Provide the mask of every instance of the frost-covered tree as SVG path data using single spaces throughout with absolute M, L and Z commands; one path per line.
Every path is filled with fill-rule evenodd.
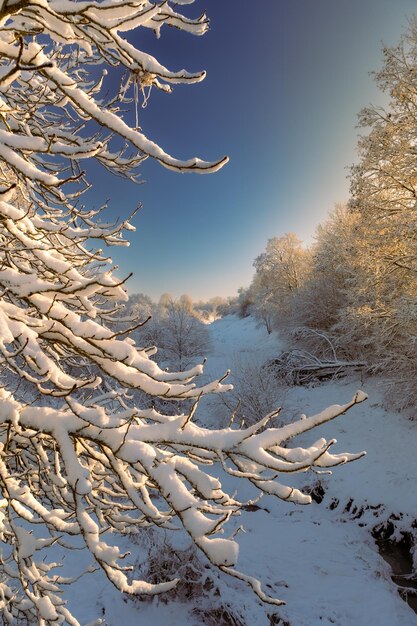
M 158 304 L 154 304 L 150 299 L 140 294 L 140 300 L 136 295 L 133 307 L 128 307 L 129 311 L 144 321 L 136 332 L 131 333 L 137 344 L 147 347 L 158 346 L 159 361 L 172 370 L 177 370 L 181 371 L 195 363 L 197 358 L 201 359 L 209 350 L 209 334 L 207 325 L 202 322 L 194 311 L 192 299 L 188 296 L 183 295 L 176 301 L 166 295 Z
M 252 308 L 254 303 L 252 298 L 250 286 L 249 288 L 240 287 L 238 290 L 237 305 L 238 315 L 243 318 L 249 316 L 251 313 Z
M 80 623 L 67 607 L 62 592 L 69 579 L 58 570 L 50 549 L 55 543 L 69 550 L 83 546 L 92 559 L 87 572 L 99 566 L 120 591 L 131 594 L 156 594 L 174 587 L 175 579 L 154 585 L 137 579 L 113 537 L 156 526 L 171 529 L 180 524 L 211 562 L 223 571 L 249 583 L 263 600 L 280 604 L 263 593 L 257 580 L 235 569 L 239 548 L 234 538 L 220 535 L 229 518 L 238 513 L 242 503 L 222 489 L 221 482 L 205 469 L 215 463 L 221 470 L 250 481 L 261 490 L 292 502 L 309 503 L 310 497 L 275 480 L 279 474 L 333 466 L 358 458 L 361 454 L 330 454 L 331 441 L 319 440 L 307 449 L 285 447 L 286 440 L 338 416 L 365 398 L 360 392 L 347 405 L 330 407 L 321 413 L 280 429 L 263 430 L 274 413 L 247 429 L 209 430 L 192 421 L 200 399 L 208 393 L 228 390 L 222 379 L 198 386 L 201 364 L 182 372 L 163 371 L 152 358 L 156 349 L 137 346 L 129 334 L 136 327 L 132 319 L 120 319 L 120 304 L 127 300 L 123 281 L 116 277 L 101 247 L 126 244 L 123 233 L 132 229 L 128 221 L 113 225 L 103 221 L 100 213 L 81 206 L 80 195 L 88 185 L 80 163 L 91 158 L 118 174 L 133 179 L 142 160 L 148 156 L 177 171 L 214 172 L 226 162 L 226 158 L 210 164 L 197 158 L 182 160 L 170 156 L 137 128 L 128 127 L 118 108 L 132 88 L 134 97 L 155 87 L 169 92 L 172 84 L 199 82 L 205 74 L 169 70 L 148 54 L 143 53 L 121 34 L 141 26 L 159 32 L 164 24 L 199 35 L 207 30 L 207 18 L 190 19 L 177 11 L 191 0 L 153 4 L 144 0 L 63 1 L 59 0 L 3 1 L 0 11 L 0 157 L 1 161 L 0 200 L 0 350 L 3 386 L 0 390 L 0 530 L 2 541 L 0 564 L 0 611 L 3 624 L 76 625 Z M 132 404 L 129 392 L 138 390 L 149 396 L 179 402 L 192 400 L 192 409 L 174 416 Z M 103 85 L 104 67 L 124 67 L 129 74 L 118 93 L 106 97 Z
M 267 330 L 271 332 L 272 327 L 280 323 L 291 315 L 291 308 L 294 298 L 305 281 L 309 271 L 310 253 L 302 247 L 302 243 L 294 233 L 288 233 L 281 237 L 274 237 L 268 240 L 265 251 L 254 260 L 255 274 L 249 290 L 253 302 L 252 311 L 266 326 Z
M 392 48 L 385 47 L 382 69 L 375 76 L 378 86 L 390 99 L 385 107 L 369 106 L 360 113 L 360 125 L 368 131 L 359 141 L 360 163 L 352 169 L 351 186 L 352 195 L 351 206 L 360 217 L 357 226 L 357 247 L 353 268 L 353 278 L 346 302 L 341 314 L 338 329 L 346 344 L 361 336 L 363 347 L 374 369 L 383 371 L 393 380 L 388 396 L 400 407 L 414 407 L 417 399 L 415 381 L 417 373 L 416 342 L 417 312 L 417 182 L 415 161 L 417 136 L 416 118 L 417 114 L 417 20 L 412 18 L 407 32 L 398 45 Z
M 141 319 L 144 325 L 151 316 L 155 305 L 151 298 L 147 295 L 142 293 L 137 293 L 135 294 L 130 294 L 128 302 L 125 305 L 125 310 L 127 314 L 134 317 L 134 318 Z
M 197 357 L 203 357 L 209 350 L 209 334 L 207 326 L 192 312 L 192 301 L 182 298 L 177 301 L 172 301 L 170 307 L 159 313 L 157 321 L 160 329 L 160 346 L 162 358 L 169 364 L 169 368 L 181 371 L 188 367 L 195 362 Z
M 361 217 L 347 205 L 336 205 L 326 221 L 317 227 L 315 243 L 312 249 L 311 266 L 308 276 L 297 295 L 293 312 L 295 326 L 302 326 L 327 332 L 337 323 L 340 310 L 344 307 L 355 276 L 355 260 L 360 246 L 358 240 L 358 225 Z

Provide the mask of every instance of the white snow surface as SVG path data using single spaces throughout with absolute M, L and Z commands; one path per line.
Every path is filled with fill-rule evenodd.
M 300 437 L 300 444 L 311 445 L 322 436 L 338 439 L 334 452 L 367 450 L 367 456 L 353 463 L 334 468 L 332 476 L 291 475 L 287 483 L 292 486 L 301 487 L 314 484 L 319 478 L 325 490 L 324 501 L 307 506 L 293 505 L 269 496 L 260 500 L 256 511 L 245 511 L 231 522 L 231 530 L 242 524 L 246 532 L 238 533 L 237 540 L 240 545 L 238 570 L 260 578 L 264 591 L 285 601 L 287 605 L 280 607 L 262 605 L 246 584 L 218 573 L 220 596 L 216 601 L 230 606 L 246 626 L 270 626 L 270 615 L 276 614 L 294 626 L 367 626 L 372 623 L 381 626 L 417 626 L 417 616 L 400 597 L 390 577 L 390 568 L 379 554 L 370 532 L 375 525 L 396 513 L 396 534 L 408 529 L 417 517 L 417 457 L 416 453 L 417 425 L 399 414 L 385 411 L 376 381 L 356 379 L 332 381 L 312 388 L 295 387 L 288 389 L 283 400 L 283 419 L 312 415 L 332 404 L 344 404 L 362 387 L 369 395 L 368 401 L 351 409 L 348 414 Z M 65 592 L 70 606 L 82 624 L 101 617 L 108 626 L 178 626 L 186 623 L 191 626 L 206 623 L 201 616 L 192 615 L 193 608 L 201 606 L 197 597 L 187 602 L 171 601 L 166 604 L 158 597 L 145 601 L 132 601 L 115 590 L 102 572 L 96 572 L 82 578 Z M 210 374 L 219 377 L 232 363 L 244 358 L 264 363 L 280 352 L 285 342 L 276 335 L 269 335 L 251 318 L 241 319 L 230 316 L 211 323 L 212 351 L 206 367 Z M 62 574 L 73 575 L 82 564 L 83 553 L 76 552 L 66 557 Z M 352 499 L 356 508 L 381 505 L 378 509 L 367 509 L 359 519 L 344 510 L 347 502 Z M 255 495 L 250 484 L 239 488 L 238 497 L 249 499 Z M 232 489 L 235 479 L 218 471 L 224 487 Z M 170 539 L 178 545 L 186 540 L 179 531 Z M 123 540 L 121 549 L 140 550 Z M 336 498 L 340 503 L 332 510 L 327 507 Z M 211 417 L 207 414 L 200 417 L 209 425 Z M 59 548 L 56 548 L 56 560 L 60 559 Z

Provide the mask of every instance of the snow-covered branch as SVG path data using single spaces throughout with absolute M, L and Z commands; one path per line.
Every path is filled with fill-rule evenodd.
M 169 91 L 172 84 L 199 82 L 205 72 L 170 71 L 122 35 L 141 26 L 159 33 L 164 24 L 197 35 L 205 34 L 208 23 L 205 14 L 193 20 L 179 11 L 194 0 L 166 1 L 154 4 L 145 0 L 74 1 L 70 0 L 4 0 L 0 9 L 0 369 L 0 535 L 4 546 L 0 558 L 0 611 L 4 624 L 79 625 L 63 600 L 62 587 L 72 581 L 56 573 L 51 547 L 85 549 L 92 565 L 78 575 L 100 568 L 120 591 L 131 594 L 156 594 L 174 587 L 174 579 L 156 585 L 136 579 L 126 556 L 110 537 L 132 534 L 152 525 L 172 529 L 182 526 L 214 565 L 250 584 L 262 600 L 276 604 L 281 602 L 265 595 L 256 579 L 235 569 L 238 553 L 237 541 L 222 534 L 231 517 L 238 514 L 243 504 L 223 490 L 220 480 L 207 472 L 207 466 L 253 483 L 259 490 L 297 503 L 309 503 L 309 496 L 276 481 L 280 473 L 303 472 L 315 467 L 331 467 L 359 458 L 361 454 L 331 454 L 332 441 L 319 440 L 307 449 L 284 447 L 286 440 L 338 416 L 366 398 L 359 392 L 351 402 L 282 428 L 265 429 L 275 412 L 246 429 L 210 429 L 199 426 L 195 412 L 206 394 L 229 391 L 224 377 L 199 385 L 203 364 L 186 369 L 182 344 L 177 371 L 164 371 L 154 360 L 156 348 L 138 346 L 129 332 L 142 320 L 118 318 L 126 298 L 125 279 L 116 278 L 111 260 L 104 256 L 101 247 L 129 244 L 123 234 L 134 229 L 128 220 L 115 224 L 104 223 L 100 211 L 81 207 L 78 197 L 90 186 L 80 164 L 91 158 L 115 173 L 134 180 L 141 161 L 150 156 L 174 171 L 215 172 L 228 160 L 175 159 L 145 135 L 137 124 L 133 128 L 121 117 L 120 103 L 137 107 L 140 97 L 147 99 L 152 88 Z M 127 72 L 115 94 L 106 98 L 104 86 L 108 67 Z M 184 410 L 171 416 L 139 398 L 160 399 Z M 190 328 L 181 316 L 181 339 Z
M 208 21 L 204 15 L 192 20 L 175 11 L 168 2 L 154 4 L 140 0 L 132 1 L 74 2 L 70 0 L 57 0 L 48 2 L 5 2 L 0 13 L 0 110 L 9 116 L 0 137 L 0 156 L 19 180 L 29 178 L 39 194 L 52 193 L 56 202 L 64 202 L 64 196 L 56 187 L 81 178 L 81 174 L 64 176 L 57 174 L 67 168 L 74 170 L 74 162 L 87 158 L 95 158 L 105 166 L 129 178 L 136 178 L 138 166 L 144 158 L 152 157 L 165 166 L 178 171 L 214 172 L 228 162 L 226 157 L 210 163 L 197 158 L 182 160 L 169 155 L 138 128 L 131 128 L 122 118 L 118 109 L 121 97 L 136 108 L 139 102 L 133 97 L 126 99 L 128 89 L 147 98 L 152 87 L 170 91 L 170 84 L 199 82 L 205 78 L 205 72 L 171 71 L 159 63 L 156 58 L 138 49 L 121 34 L 142 26 L 152 29 L 158 36 L 164 24 L 198 35 L 206 33 Z M 119 92 L 105 100 L 103 84 L 108 70 L 99 70 L 103 63 L 118 68 L 124 68 L 128 76 L 120 85 Z M 120 150 L 109 146 L 113 136 L 125 140 L 125 147 Z M 88 120 L 96 122 L 94 133 L 88 134 L 89 127 Z M 52 155 L 48 165 L 42 154 Z M 102 129 L 97 136 L 97 125 Z
M 53 579 L 45 573 L 35 586 L 26 569 L 29 557 L 35 564 L 35 553 L 54 541 L 80 534 L 92 556 L 121 591 L 133 594 L 159 593 L 170 589 L 176 580 L 156 585 L 128 579 L 120 564 L 121 552 L 106 541 L 106 533 L 112 529 L 122 533 L 132 533 L 151 524 L 169 528 L 179 522 L 213 564 L 251 584 L 263 600 L 277 604 L 282 602 L 265 595 L 251 577 L 232 570 L 238 558 L 238 545 L 235 540 L 222 537 L 224 527 L 231 516 L 239 513 L 242 503 L 223 491 L 220 481 L 205 472 L 206 466 L 221 463 L 225 470 L 251 482 L 262 491 L 292 502 L 308 504 L 312 499 L 298 490 L 277 482 L 276 477 L 281 473 L 304 472 L 312 468 L 328 468 L 360 458 L 364 454 L 333 454 L 328 451 L 335 441 L 319 440 L 307 449 L 282 447 L 283 442 L 339 416 L 367 397 L 359 391 L 349 403 L 330 407 L 319 414 L 282 427 L 262 431 L 273 414 L 247 429 L 208 430 L 194 423 L 191 414 L 164 416 L 153 409 L 141 410 L 135 408 L 109 411 L 104 398 L 87 406 L 69 397 L 61 408 L 29 406 L 17 401 L 6 390 L 0 390 L 0 405 L 3 427 L 2 459 L 0 463 L 0 482 L 9 520 L 3 519 L 3 533 L 19 537 L 21 544 L 13 553 L 11 561 L 16 561 L 24 593 L 30 586 L 33 609 L 49 623 L 53 623 L 52 615 L 65 617 L 60 599 L 51 587 Z M 34 539 L 39 524 L 42 528 L 42 539 Z M 23 599 L 17 594 L 15 604 L 17 610 Z M 19 472 L 14 464 L 18 458 Z

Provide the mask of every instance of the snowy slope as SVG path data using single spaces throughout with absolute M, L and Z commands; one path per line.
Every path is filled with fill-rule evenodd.
M 348 401 L 356 389 L 364 386 L 371 399 L 315 432 L 305 433 L 302 443 L 312 443 L 321 436 L 338 438 L 337 452 L 367 450 L 367 456 L 357 462 L 335 469 L 332 476 L 299 475 L 290 477 L 287 484 L 302 486 L 314 484 L 319 477 L 325 491 L 324 502 L 304 507 L 288 504 L 269 497 L 262 499 L 254 510 L 244 511 L 241 517 L 232 521 L 231 530 L 242 524 L 246 532 L 239 533 L 240 553 L 238 569 L 259 577 L 268 592 L 286 601 L 287 605 L 279 608 L 262 605 L 245 584 L 216 573 L 217 595 L 208 593 L 204 598 L 166 604 L 156 597 L 150 602 L 133 602 L 119 596 L 102 574 L 97 573 L 80 580 L 68 594 L 80 621 L 87 622 L 95 617 L 104 617 L 108 626 L 167 626 L 209 624 L 229 626 L 225 619 L 192 615 L 192 609 L 206 606 L 207 598 L 224 605 L 246 626 L 267 626 L 278 623 L 278 615 L 293 626 L 335 625 L 340 626 L 368 626 L 371 622 L 383 626 L 417 626 L 417 616 L 400 597 L 390 577 L 389 567 L 378 553 L 370 532 L 373 525 L 387 520 L 392 513 L 403 514 L 397 525 L 398 531 L 408 529 L 417 515 L 417 460 L 416 449 L 417 429 L 415 424 L 396 414 L 385 412 L 378 404 L 381 400 L 374 383 L 351 380 L 332 382 L 309 389 L 295 387 L 286 391 L 283 403 L 283 414 L 293 417 L 302 413 L 310 415 L 329 405 Z M 249 359 L 261 364 L 271 358 L 280 350 L 282 343 L 276 335 L 269 335 L 250 318 L 241 320 L 230 316 L 211 324 L 212 350 L 207 365 L 210 375 L 219 376 L 231 363 Z M 351 499 L 360 507 L 383 505 L 377 510 L 368 508 L 358 520 L 344 511 L 345 504 Z M 254 495 L 251 486 L 239 486 L 239 497 L 250 499 Z M 234 478 L 223 476 L 224 483 L 232 489 Z M 332 510 L 327 506 L 337 499 L 340 503 Z M 184 539 L 178 535 L 173 541 L 179 543 Z
M 259 326 L 252 317 L 248 317 L 241 319 L 233 315 L 230 315 L 213 322 L 210 326 L 211 338 L 213 346 L 212 353 L 209 357 L 208 366 L 216 362 L 219 371 L 229 367 L 231 362 L 244 355 L 248 355 L 251 358 L 261 358 L 264 362 L 270 358 L 276 356 L 278 350 L 282 349 L 282 340 L 274 331 L 270 336 L 263 325 Z

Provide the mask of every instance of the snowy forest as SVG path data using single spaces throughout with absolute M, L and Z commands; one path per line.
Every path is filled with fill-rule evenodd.
M 417 521 L 415 432 L 417 307 L 416 216 L 417 21 L 413 20 L 398 47 L 383 49 L 383 67 L 374 77 L 388 100 L 387 108 L 369 106 L 360 113 L 359 161 L 350 170 L 350 201 L 336 207 L 317 231 L 314 245 L 304 246 L 295 233 L 275 234 L 254 261 L 253 281 L 228 298 L 216 297 L 196 302 L 188 295 L 162 294 L 158 302 L 129 288 L 129 279 L 111 262 L 112 249 L 128 246 L 134 235 L 137 214 L 109 221 L 107 207 L 92 208 L 85 199 L 95 183 L 92 167 L 130 183 L 139 181 L 141 167 L 147 159 L 175 173 L 214 175 L 229 162 L 221 153 L 213 160 L 174 157 L 140 127 L 139 113 L 154 89 L 168 95 L 176 86 L 203 82 L 206 72 L 170 69 L 140 46 L 134 33 L 149 29 L 159 39 L 168 28 L 201 37 L 210 28 L 208 16 L 188 17 L 194 0 L 151 2 L 144 0 L 3 0 L 0 10 L 0 251 L 0 365 L 0 624 L 18 626 L 148 626 L 192 625 L 231 626 L 402 625 L 417 624 Z

